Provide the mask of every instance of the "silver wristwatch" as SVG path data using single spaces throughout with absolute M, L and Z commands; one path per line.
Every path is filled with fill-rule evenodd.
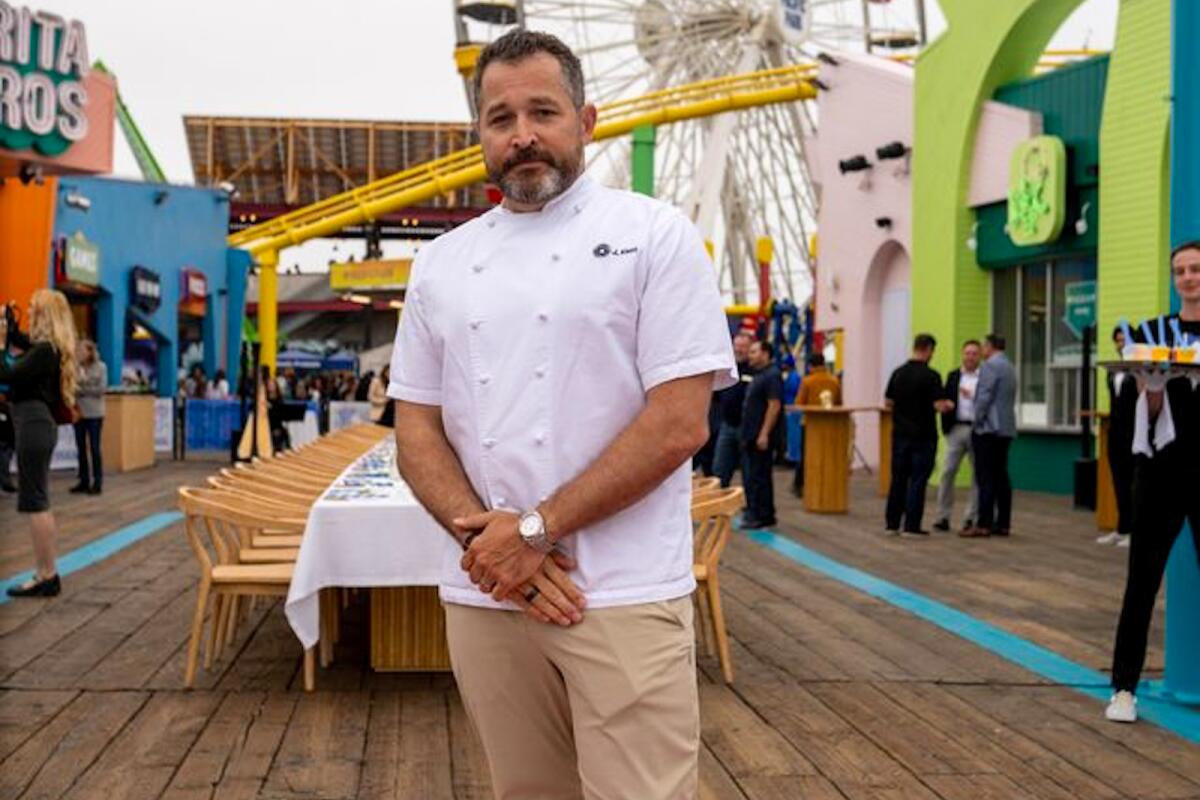
M 545 521 L 541 514 L 535 510 L 525 512 L 520 516 L 518 524 L 518 531 L 525 544 L 541 554 L 548 554 L 553 548 L 553 544 L 546 530 Z

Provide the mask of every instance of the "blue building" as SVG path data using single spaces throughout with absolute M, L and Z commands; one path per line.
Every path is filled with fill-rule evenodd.
M 128 384 L 137 364 L 146 364 L 157 396 L 175 395 L 178 369 L 200 362 L 209 376 L 224 368 L 232 388 L 237 382 L 249 257 L 245 252 L 226 247 L 229 201 L 223 191 L 121 180 L 64 176 L 60 179 L 55 206 L 48 284 L 67 293 L 81 335 L 94 338 L 109 372 L 109 386 Z

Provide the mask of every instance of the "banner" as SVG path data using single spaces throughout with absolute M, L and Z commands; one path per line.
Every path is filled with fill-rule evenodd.
M 330 401 L 329 406 L 329 430 L 331 431 L 370 421 L 369 416 L 371 406 L 370 402 L 340 401 Z
M 155 452 L 174 453 L 174 398 L 155 398 Z

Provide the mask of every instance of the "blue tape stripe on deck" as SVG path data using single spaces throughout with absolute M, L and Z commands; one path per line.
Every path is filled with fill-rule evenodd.
M 1107 703 L 1112 691 L 1108 676 L 1072 661 L 1032 642 L 954 608 L 823 555 L 788 538 L 768 530 L 743 531 L 750 539 L 804 566 L 908 612 L 981 647 L 1046 679 Z M 1200 743 L 1200 712 L 1152 697 L 1138 695 L 1138 715 L 1193 742 Z
M 175 511 L 155 513 L 95 540 L 60 557 L 57 563 L 59 576 L 69 575 L 107 558 L 124 548 L 171 525 L 182 518 L 182 513 Z M 0 581 L 0 605 L 15 598 L 8 597 L 4 590 L 11 586 L 22 584 L 33 576 L 33 571 L 27 571 Z

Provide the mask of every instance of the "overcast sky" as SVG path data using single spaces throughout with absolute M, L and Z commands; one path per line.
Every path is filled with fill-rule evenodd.
M 101 0 L 17 0 L 83 22 L 87 29 L 91 59 L 102 59 L 117 76 L 122 96 L 171 182 L 191 183 L 193 176 L 181 119 L 186 114 L 451 121 L 468 119 L 462 85 L 453 63 L 454 31 L 451 0 L 239 0 Z M 1051 47 L 1111 48 L 1118 0 L 1087 0 L 1063 27 Z M 137 166 L 119 135 L 114 172 L 118 176 L 138 177 Z M 930 13 L 932 34 L 944 27 L 935 7 Z

